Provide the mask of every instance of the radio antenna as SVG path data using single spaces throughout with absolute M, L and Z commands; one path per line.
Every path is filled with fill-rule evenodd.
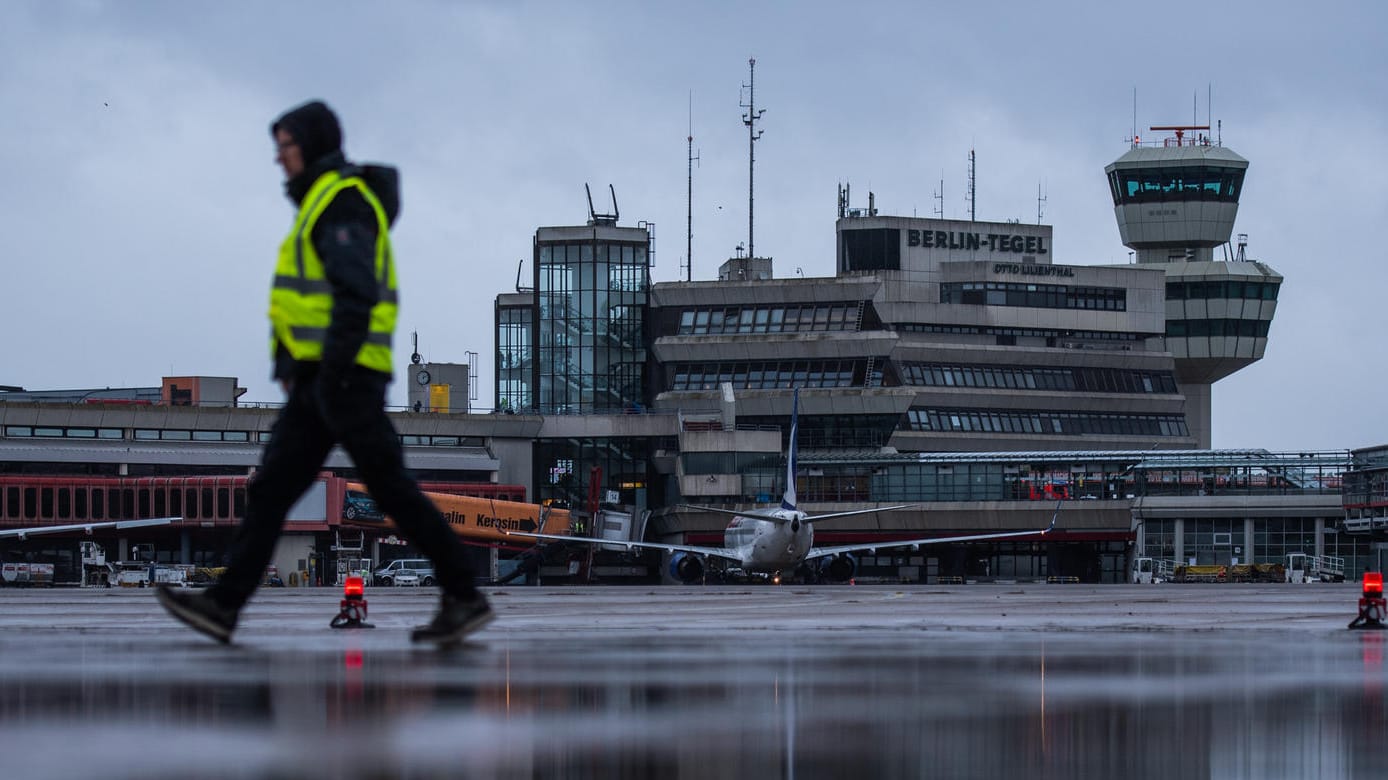
M 1133 91 L 1132 114 L 1132 126 L 1130 138 L 1130 143 L 1134 146 L 1139 145 L 1139 139 L 1136 128 L 1137 126 L 1136 118 L 1137 114 L 1137 91 L 1135 85 Z
M 1206 124 L 1207 126 L 1213 124 L 1212 119 L 1212 82 L 1207 82 L 1207 119 Z
M 743 85 L 747 95 L 747 103 L 740 102 L 740 106 L 748 109 L 742 118 L 749 131 L 749 195 L 747 257 L 755 257 L 754 246 L 754 144 L 761 136 L 764 131 L 755 129 L 755 124 L 760 120 L 764 110 L 756 111 L 755 104 L 754 80 L 755 58 L 749 58 L 749 82 Z
M 976 220 L 976 159 L 975 150 L 971 148 L 969 155 L 969 161 L 967 185 L 967 195 L 969 207 L 969 218 L 971 222 Z
M 699 156 L 695 154 L 693 146 L 692 121 L 692 89 L 689 95 L 689 127 L 687 139 L 688 146 L 687 157 L 688 170 L 687 189 L 687 247 L 685 268 L 686 274 L 686 281 L 692 281 L 692 172 L 695 162 L 699 162 Z

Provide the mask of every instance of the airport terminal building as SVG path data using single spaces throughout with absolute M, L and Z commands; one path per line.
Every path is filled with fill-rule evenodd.
M 1051 226 L 902 217 L 851 208 L 842 191 L 833 236 L 836 274 L 826 278 L 777 278 L 770 258 L 737 257 L 724 264 L 717 280 L 651 284 L 653 229 L 591 212 L 587 225 L 538 228 L 529 284 L 496 296 L 495 414 L 395 413 L 411 466 L 428 479 L 525 485 L 531 500 L 620 509 L 645 521 L 632 527 L 647 540 L 720 546 L 726 518 L 683 505 L 745 508 L 780 499 L 793 389 L 800 389 L 798 492 L 804 509 L 821 512 L 912 502 L 917 506 L 817 524 L 823 543 L 872 545 L 921 536 L 1044 528 L 1060 503 L 1059 530 L 1043 539 L 873 550 L 858 558 L 859 577 L 921 582 L 986 577 L 1123 581 L 1135 556 L 1204 563 L 1275 561 L 1292 552 L 1344 557 L 1355 572 L 1377 559 L 1373 529 L 1345 529 L 1340 479 L 1351 467 L 1351 454 L 1210 450 L 1212 383 L 1264 356 L 1282 277 L 1229 245 L 1247 161 L 1203 137 L 1178 138 L 1133 148 L 1106 168 L 1121 235 L 1136 261 L 1122 266 L 1063 262 Z M 251 469 L 273 414 L 235 403 L 177 405 L 166 392 L 149 404 L 62 403 L 14 391 L 0 394 L 0 470 L 6 474 L 63 473 L 105 462 L 118 473 Z M 649 559 L 608 554 L 609 572 L 660 571 Z M 28 511 L 3 503 L 0 524 L 21 523 Z M 189 545 L 163 540 L 171 556 Z M 329 467 L 351 474 L 341 455 Z

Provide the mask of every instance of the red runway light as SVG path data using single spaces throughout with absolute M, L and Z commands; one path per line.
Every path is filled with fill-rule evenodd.
M 344 595 L 341 601 L 339 614 L 330 623 L 331 628 L 373 628 L 371 624 L 364 622 L 367 615 L 367 602 L 364 596 L 364 582 L 362 576 L 350 576 L 344 580 Z
M 1366 572 L 1363 577 L 1363 595 L 1366 597 L 1382 597 L 1383 593 L 1383 575 L 1379 572 Z

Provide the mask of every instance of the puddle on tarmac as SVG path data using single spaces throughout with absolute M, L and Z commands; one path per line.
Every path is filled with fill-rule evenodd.
M 0 658 L 0 751 L 9 777 L 496 777 L 500 778 L 905 777 L 1382 777 L 1388 770 L 1387 633 L 1311 634 L 964 632 L 768 634 L 724 638 L 697 635 L 521 640 L 504 635 L 447 653 L 348 642 L 333 652 L 219 647 L 178 642 L 152 651 L 148 642 L 125 646 L 106 637 L 77 638 L 43 659 Z

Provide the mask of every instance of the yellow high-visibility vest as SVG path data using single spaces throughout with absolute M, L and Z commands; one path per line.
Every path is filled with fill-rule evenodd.
M 281 246 L 271 292 L 269 314 L 272 326 L 271 351 L 273 360 L 277 343 L 283 344 L 296 361 L 321 361 L 324 341 L 332 312 L 331 286 L 326 278 L 322 261 L 313 245 L 311 235 L 318 220 L 338 194 L 349 188 L 356 188 L 375 212 L 377 223 L 374 270 L 378 288 L 378 300 L 371 310 L 368 338 L 354 359 L 357 365 L 390 374 L 392 366 L 391 344 L 398 308 L 397 282 L 389 238 L 389 223 L 383 206 L 361 177 L 354 175 L 344 176 L 335 169 L 320 176 L 305 195 L 291 231 Z

